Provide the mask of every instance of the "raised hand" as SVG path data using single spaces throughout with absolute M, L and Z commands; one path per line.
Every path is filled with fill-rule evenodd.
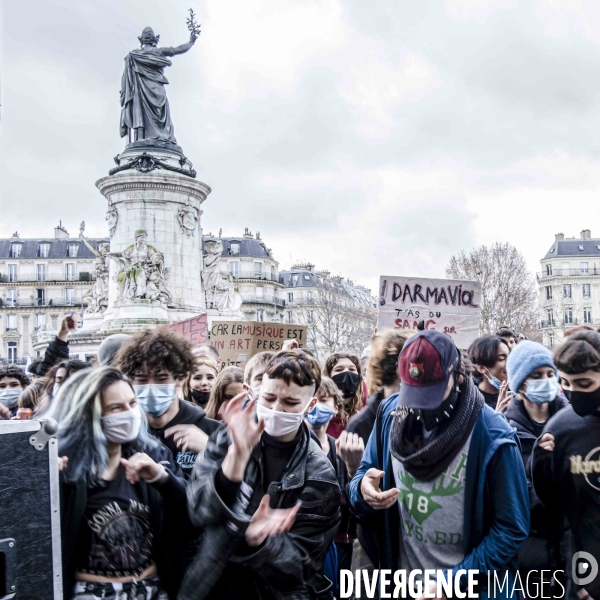
M 336 441 L 336 450 L 346 465 L 350 477 L 353 477 L 361 463 L 365 448 L 363 439 L 355 433 L 349 433 L 344 430 Z
M 292 527 L 297 513 L 300 508 L 301 504 L 297 503 L 293 508 L 285 509 L 271 509 L 269 505 L 270 496 L 264 495 L 258 508 L 253 516 L 252 520 L 245 533 L 246 543 L 250 546 L 258 546 L 268 537 L 282 534 L 287 532 Z
M 256 422 L 254 401 L 249 401 L 244 407 L 243 404 L 249 392 L 244 391 L 232 399 L 227 405 L 223 412 L 223 420 L 227 426 L 232 441 L 222 465 L 223 474 L 231 481 L 237 482 L 242 481 L 245 469 L 253 449 L 259 442 L 265 426 L 263 419 Z
M 128 459 L 122 458 L 120 462 L 125 469 L 125 474 L 127 479 L 131 484 L 135 484 L 141 479 L 146 481 L 155 483 L 164 482 L 168 477 L 168 473 L 164 467 L 156 462 L 146 454 L 137 452 Z
M 164 433 L 165 437 L 172 437 L 176 445 L 183 452 L 189 451 L 198 454 L 204 451 L 209 436 L 195 425 L 191 424 L 181 424 L 166 429 Z
M 373 508 L 377 510 L 390 508 L 397 500 L 399 493 L 399 489 L 395 488 L 382 492 L 380 488 L 380 480 L 384 477 L 384 472 L 374 468 L 370 468 L 366 473 L 361 481 L 361 492 L 364 500 Z
M 508 390 L 509 382 L 505 380 L 500 387 L 497 405 L 495 411 L 504 414 L 507 410 L 510 403 L 511 396 L 509 396 L 509 388 Z

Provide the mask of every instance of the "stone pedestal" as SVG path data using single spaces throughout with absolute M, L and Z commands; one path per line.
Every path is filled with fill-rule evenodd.
M 111 256 L 108 305 L 100 330 L 106 334 L 122 331 L 130 331 L 189 318 L 205 311 L 205 302 L 201 284 L 202 262 L 201 205 L 211 190 L 207 185 L 188 176 L 163 169 L 156 169 L 146 173 L 129 169 L 104 177 L 95 184 L 108 201 L 107 221 L 109 225 Z M 145 252 L 150 260 L 136 263 Z M 149 263 L 153 264 L 151 273 L 146 267 Z

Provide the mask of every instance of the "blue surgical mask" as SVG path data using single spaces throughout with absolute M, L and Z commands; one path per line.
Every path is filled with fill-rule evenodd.
M 524 393 L 527 399 L 536 404 L 542 404 L 550 402 L 554 400 L 558 394 L 560 389 L 560 385 L 556 377 L 550 377 L 552 378 L 526 380 L 526 390 Z
M 335 412 L 330 408 L 322 404 L 317 403 L 310 412 L 306 415 L 306 419 L 311 426 L 321 426 L 327 423 L 335 416 Z
M 139 404 L 145 413 L 153 417 L 158 417 L 164 414 L 173 402 L 175 398 L 175 383 L 171 384 L 152 384 L 134 385 L 133 387 Z
M 485 375 L 489 382 L 495 389 L 500 390 L 502 383 L 499 379 L 494 376 L 491 376 Z M 489 369 L 488 372 L 489 374 Z

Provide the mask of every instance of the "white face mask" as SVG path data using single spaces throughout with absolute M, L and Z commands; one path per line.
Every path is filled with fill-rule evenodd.
M 274 437 L 281 437 L 289 434 L 298 429 L 301 425 L 305 416 L 305 412 L 297 413 L 293 413 L 277 411 L 268 408 L 257 402 L 256 408 L 256 412 L 258 419 L 262 418 L 265 422 L 265 432 Z
M 138 438 L 141 425 L 141 414 L 140 407 L 137 405 L 130 409 L 100 418 L 101 419 L 103 431 L 108 442 L 121 444 L 130 442 Z
M 18 404 L 18 400 L 23 390 L 20 388 L 6 388 L 0 392 L 0 402 L 4 404 L 7 408 L 11 410 L 15 408 Z

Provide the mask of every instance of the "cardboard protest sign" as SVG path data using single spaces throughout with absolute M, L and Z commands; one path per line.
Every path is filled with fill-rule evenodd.
M 247 321 L 213 321 L 210 330 L 210 342 L 218 351 L 222 359 L 224 366 L 236 366 L 243 367 L 250 358 L 259 352 L 268 351 L 276 352 L 281 350 L 284 342 L 288 340 L 296 339 L 300 347 L 305 347 L 307 336 L 307 326 Z
M 208 322 L 206 313 L 191 318 L 170 324 L 169 329 L 189 340 L 194 345 L 206 343 L 208 342 Z
M 459 349 L 466 349 L 479 335 L 479 323 L 481 308 L 481 283 L 474 281 L 387 276 L 381 276 L 379 290 L 380 294 L 378 312 L 378 330 L 391 328 L 402 329 L 417 329 L 418 322 L 424 321 L 425 329 L 433 329 L 450 335 Z

